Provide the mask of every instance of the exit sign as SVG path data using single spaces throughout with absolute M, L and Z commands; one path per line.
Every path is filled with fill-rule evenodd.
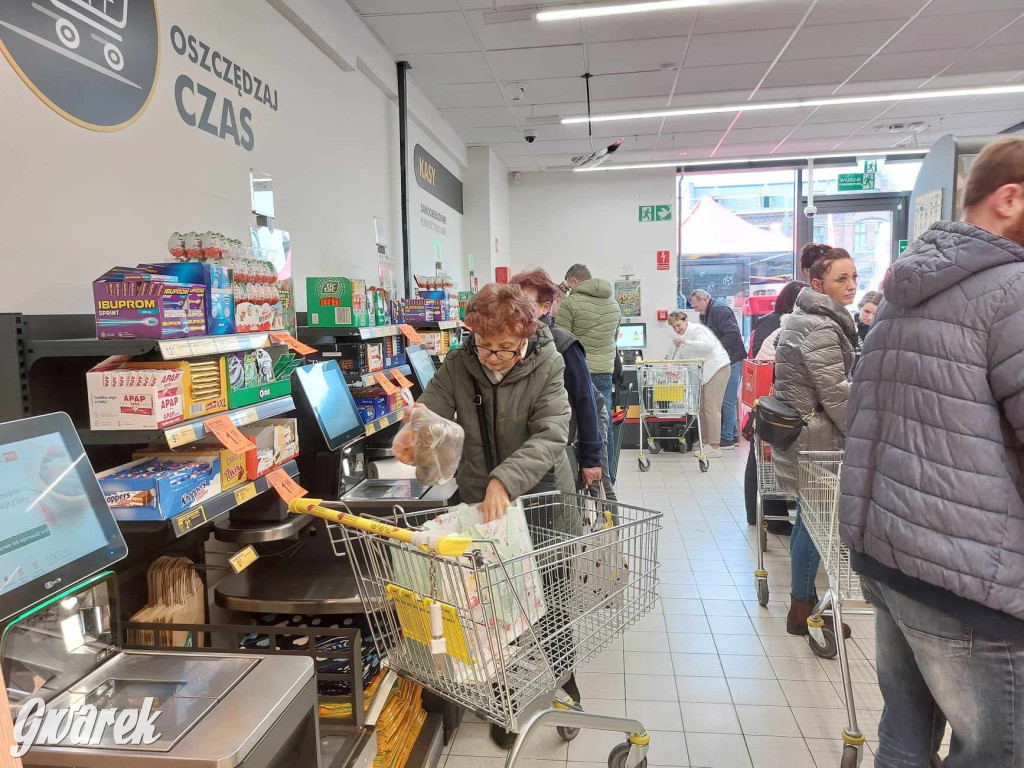
M 898 241 L 898 255 L 902 255 L 908 246 L 908 240 L 902 239 Z
M 847 191 L 871 191 L 875 189 L 876 173 L 846 173 L 838 175 L 838 191 L 842 192 Z
M 643 205 L 639 207 L 638 218 L 639 222 L 659 222 L 671 220 L 671 205 Z

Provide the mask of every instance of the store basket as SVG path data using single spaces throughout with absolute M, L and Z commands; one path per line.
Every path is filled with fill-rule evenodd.
M 696 453 L 701 471 L 707 472 L 709 468 L 700 433 L 700 410 L 702 391 L 703 359 L 683 360 L 637 361 L 636 367 L 639 392 L 640 420 L 640 433 L 638 463 L 640 471 L 645 472 L 650 469 L 650 461 L 643 453 L 645 444 L 653 455 L 661 451 L 658 441 L 673 440 L 685 445 L 685 434 L 696 424 L 698 448 Z M 654 436 L 652 424 L 673 424 L 676 428 L 672 436 Z
M 383 665 L 504 729 L 519 733 L 508 763 L 513 764 L 534 725 L 557 725 L 564 739 L 572 739 L 582 727 L 618 731 L 630 737 L 609 756 L 611 766 L 636 765 L 646 752 L 649 736 L 638 721 L 586 713 L 559 689 L 575 668 L 613 643 L 657 604 L 659 536 L 661 513 L 564 491 L 529 495 L 521 499 L 534 551 L 503 560 L 494 542 L 418 530 L 423 524 L 448 510 L 397 512 L 389 523 L 350 514 L 344 504 L 296 499 L 290 509 L 325 518 L 335 552 L 350 559 Z M 535 589 L 542 593 L 543 607 L 539 616 L 530 596 Z M 583 527 L 584 535 L 565 534 L 566 520 Z M 532 618 L 517 631 L 509 632 L 524 617 Z
M 777 479 L 771 446 L 755 435 L 751 450 L 755 451 L 757 482 L 756 509 L 756 525 L 759 535 L 759 542 L 756 568 L 754 574 L 759 605 L 767 606 L 770 596 L 767 571 L 764 566 L 764 553 L 767 548 L 767 520 L 796 522 L 790 515 L 764 515 L 764 501 L 795 501 L 796 497 L 783 491 Z

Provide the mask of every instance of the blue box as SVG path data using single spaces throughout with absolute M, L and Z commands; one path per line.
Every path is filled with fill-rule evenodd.
M 117 520 L 134 521 L 159 521 L 168 519 L 202 503 L 221 492 L 220 461 L 215 457 L 203 458 L 182 456 L 184 460 L 206 465 L 196 476 L 172 484 L 170 471 L 146 477 L 114 477 L 130 470 L 143 470 L 145 465 L 168 464 L 163 459 L 143 458 L 98 474 L 98 479 L 109 507 Z
M 230 270 L 226 267 L 216 264 L 196 262 L 172 262 L 159 264 L 144 265 L 178 277 L 181 281 L 205 286 L 205 311 L 206 331 L 207 335 L 217 335 L 232 334 L 236 332 L 234 301 Z

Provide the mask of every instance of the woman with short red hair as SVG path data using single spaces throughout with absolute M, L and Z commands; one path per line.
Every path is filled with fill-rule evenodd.
M 464 323 L 471 331 L 466 347 L 450 352 L 418 402 L 446 419 L 454 419 L 466 431 L 463 455 L 456 476 L 462 501 L 479 505 L 487 521 L 502 516 L 512 500 L 537 490 L 575 490 L 565 451 L 570 423 L 570 409 L 563 382 L 564 364 L 549 329 L 535 319 L 534 304 L 517 285 L 485 284 L 468 304 Z M 552 524 L 568 533 L 578 533 L 579 521 L 559 519 Z

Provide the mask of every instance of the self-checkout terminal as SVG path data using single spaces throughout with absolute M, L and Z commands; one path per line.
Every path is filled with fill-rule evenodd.
M 23 758 L 25 765 L 100 768 L 175 766 L 230 768 L 234 766 L 318 766 L 316 695 L 312 658 L 193 652 L 121 650 L 117 580 L 110 568 L 127 555 L 127 549 L 69 416 L 60 412 L 0 425 L 0 602 L 4 626 L 0 644 L 0 660 L 14 717 L 39 698 L 47 711 L 79 711 L 90 705 L 99 710 L 140 709 L 148 699 L 155 717 L 152 744 L 116 744 L 117 729 L 107 728 L 98 740 L 72 727 L 56 744 L 32 747 Z

